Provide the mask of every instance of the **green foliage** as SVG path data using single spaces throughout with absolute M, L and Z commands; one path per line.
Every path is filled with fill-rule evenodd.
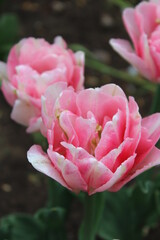
M 80 226 L 78 239 L 81 240 L 94 240 L 98 228 L 102 213 L 104 210 L 104 193 L 97 193 L 89 197 L 87 193 L 85 193 L 84 210 L 84 217 L 81 226 Z
M 64 223 L 65 215 L 65 211 L 63 208 L 57 207 L 58 208 L 53 208 L 49 209 L 45 208 L 44 209 L 40 209 L 35 216 L 35 217 L 44 229 L 44 233 L 43 234 L 44 238 L 41 239 L 46 240 L 64 240 L 66 239 L 65 232 Z
M 113 5 L 115 5 L 121 8 L 122 9 L 126 8 L 127 7 L 131 7 L 132 5 L 130 1 L 122 0 L 109 0 L 109 3 Z
M 52 179 L 50 177 L 48 180 L 48 196 L 47 207 L 51 208 L 60 207 L 66 209 L 66 215 L 68 210 L 69 211 L 72 198 L 73 198 L 73 196 L 68 189 L 67 189 Z
M 15 14 L 3 14 L 0 18 L 0 53 L 0 59 L 3 60 L 7 57 L 8 53 L 8 52 L 17 39 L 18 34 L 19 30 L 19 23 L 17 18 Z
M 160 112 L 160 84 L 157 84 L 156 93 L 155 93 L 151 107 L 150 113 L 152 114 L 153 113 Z
M 48 143 L 45 137 L 39 132 L 34 132 L 36 133 L 32 133 L 32 135 L 31 135 L 33 139 L 34 143 L 39 145 L 44 149 L 42 150 L 46 151 L 48 147 Z
M 26 240 L 30 239 L 31 240 L 40 240 L 43 233 L 43 228 L 42 230 L 41 226 L 38 221 L 37 221 L 31 216 L 23 214 L 17 214 L 13 215 L 10 215 L 2 219 L 0 223 L 0 231 L 2 234 L 0 240 L 6 240 L 4 239 L 11 240 L 16 240 L 21 239 Z
M 105 192 L 106 201 L 105 203 L 105 207 L 99 228 L 98 234 L 102 239 L 107 240 L 117 239 L 128 240 L 128 239 L 133 240 L 141 240 L 148 232 L 152 228 L 156 227 L 158 222 L 160 219 L 160 180 L 160 176 L 157 176 L 155 181 L 139 180 L 134 186 L 126 187 L 122 188 L 120 191 L 115 193 Z
M 64 226 L 64 219 L 65 213 L 64 209 L 60 208 L 55 208 L 51 209 L 46 208 L 42 209 L 41 209 L 33 216 L 25 214 L 16 214 L 8 215 L 8 216 L 1 219 L 0 226 L 0 240 L 54 240 L 64 240 L 66 239 Z

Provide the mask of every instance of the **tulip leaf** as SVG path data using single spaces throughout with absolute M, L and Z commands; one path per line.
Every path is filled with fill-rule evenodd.
M 13 215 L 13 214 L 3 218 L 2 219 L 0 223 L 0 231 L 4 234 L 1 236 L 5 236 L 4 240 L 5 239 L 14 240 L 29 240 L 27 239 L 34 240 L 39 240 L 43 239 L 43 229 L 41 226 L 32 216 L 23 214 L 17 214 Z
M 114 193 L 108 192 L 105 193 L 106 198 L 105 203 L 105 207 L 99 229 L 98 230 L 98 234 L 102 239 L 109 240 L 113 239 L 134 240 L 141 240 L 146 233 L 148 233 L 150 229 L 156 227 L 160 217 L 160 210 L 159 206 L 160 204 L 160 186 L 151 181 L 146 180 L 144 181 L 138 181 L 132 186 L 128 187 L 124 187 L 119 191 Z
M 5 14 L 1 16 L 0 21 L 0 33 L 1 31 L 0 40 L 0 44 L 6 44 L 6 42 L 9 43 L 13 43 L 16 39 L 18 34 L 19 24 L 17 17 L 15 14 Z
M 66 238 L 64 222 L 65 216 L 65 210 L 62 208 L 58 207 L 56 208 L 50 208 L 52 209 L 47 208 L 41 209 L 36 213 L 35 218 L 45 229 L 44 233 L 45 237 L 46 240 L 65 240 Z
M 68 189 L 67 189 L 52 179 L 50 178 L 48 178 L 48 198 L 47 207 L 50 208 L 60 207 L 66 209 L 66 213 L 67 213 L 70 207 L 71 201 L 73 197 L 73 196 Z
M 60 208 L 55 208 L 51 209 L 47 208 L 43 208 L 45 209 L 40 209 L 34 216 L 27 214 L 12 214 L 5 217 L 1 219 L 0 224 L 0 240 L 53 240 L 65 240 L 66 238 L 65 234 L 64 221 L 65 212 L 64 209 Z
M 17 17 L 15 14 L 7 13 L 9 14 L 5 14 L 1 15 L 0 20 L 0 55 L 0 59 L 3 60 L 1 59 L 5 60 L 7 57 L 8 53 L 10 49 L 17 39 L 18 34 L 19 30 L 19 22 Z
M 156 91 L 154 95 L 153 100 L 150 111 L 151 114 L 158 112 L 160 112 L 160 83 L 158 84 L 157 85 Z
M 121 8 L 122 9 L 123 9 L 127 7 L 132 7 L 131 3 L 129 1 L 123 0 L 110 0 L 111 4 L 113 4 Z

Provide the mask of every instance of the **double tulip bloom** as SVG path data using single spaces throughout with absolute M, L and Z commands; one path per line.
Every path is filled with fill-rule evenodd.
M 148 79 L 155 82 L 160 83 L 160 0 L 150 0 L 149 2 L 143 1 L 134 8 L 126 8 L 123 12 L 123 21 L 127 31 L 133 43 L 134 50 L 129 42 L 130 41 L 119 39 L 110 39 L 110 43 L 114 50 L 118 52 L 121 56 L 137 69 L 140 73 Z
M 31 132 L 38 131 L 41 127 L 41 98 L 48 86 L 56 82 L 61 81 L 66 82 L 68 86 L 73 86 L 76 91 L 83 89 L 84 75 L 84 54 L 80 51 L 74 54 L 67 46 L 65 42 L 61 37 L 56 37 L 54 43 L 50 44 L 43 39 L 27 38 L 22 40 L 12 48 L 9 54 L 7 64 L 0 62 L 0 75 L 2 79 L 2 91 L 7 101 L 13 108 L 11 115 L 11 118 L 17 122 L 28 127 L 26 131 Z
M 89 195 L 106 190 L 113 191 L 117 191 L 125 184 L 139 174 L 153 166 L 160 164 L 160 150 L 154 146 L 160 135 L 160 113 L 157 113 L 143 119 L 140 114 L 134 98 L 130 97 L 128 101 L 122 89 L 112 83 L 99 88 L 82 90 L 77 93 L 71 88 L 67 88 L 66 83 L 60 82 L 49 87 L 42 98 L 42 114 L 43 122 L 47 130 L 48 149 L 46 155 L 40 146 L 34 145 L 28 152 L 28 159 L 36 169 L 44 173 L 54 179 L 67 188 L 75 192 L 86 191 Z

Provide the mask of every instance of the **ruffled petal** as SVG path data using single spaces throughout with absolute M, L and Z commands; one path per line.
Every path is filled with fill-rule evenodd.
M 134 52 L 129 42 L 125 40 L 119 39 L 111 39 L 110 42 L 111 45 L 116 52 L 120 55 L 127 61 L 132 65 L 143 75 L 147 78 L 149 79 L 153 79 L 153 71 L 151 71 L 150 66 Z
M 60 96 L 61 92 L 67 88 L 67 83 L 65 82 L 57 82 L 50 86 L 49 86 L 45 92 L 44 97 L 43 95 L 41 99 L 42 101 L 42 118 L 44 123 L 47 128 L 51 128 L 53 119 L 54 117 L 54 109 L 55 103 L 58 97 Z
M 105 183 L 110 180 L 113 174 L 103 163 L 96 160 L 95 158 L 82 148 L 78 147 L 79 148 L 75 148 L 72 144 L 68 144 L 64 142 L 63 141 L 63 145 L 69 151 L 71 160 L 76 164 L 83 178 L 87 184 L 88 188 L 88 192 L 90 195 L 90 191 L 91 192 L 98 187 L 99 187 Z
M 160 113 L 156 113 L 154 114 L 153 114 L 147 117 L 143 118 L 142 123 L 142 127 L 146 128 L 148 133 L 148 138 L 152 140 L 152 144 L 155 145 L 158 140 L 160 139 Z
M 2 85 L 1 89 L 3 93 L 5 98 L 10 105 L 13 106 L 17 98 L 16 89 L 13 85 L 11 85 L 9 81 L 5 80 L 2 81 Z
M 120 189 L 116 189 L 112 188 L 115 184 L 121 180 L 130 170 L 132 167 L 133 166 L 136 154 L 134 154 L 134 155 L 130 157 L 117 168 L 116 172 L 115 172 L 110 180 L 100 187 L 94 190 L 91 194 L 93 194 L 97 192 L 101 192 L 106 190 L 113 191 L 117 191 Z
M 71 190 L 64 180 L 60 173 L 57 170 L 54 166 L 46 153 L 44 153 L 41 147 L 37 145 L 33 145 L 29 150 L 27 153 L 27 157 L 29 162 L 32 164 L 35 169 L 43 173 L 52 178 L 58 182 L 65 187 Z
M 135 13 L 137 21 L 137 24 L 141 33 L 145 33 L 149 36 L 155 28 L 157 24 L 156 22 L 157 16 L 157 8 L 156 4 L 152 3 L 151 1 L 147 2 L 144 1 L 137 5 L 137 7 L 135 9 Z
M 105 116 L 106 116 L 111 119 L 112 119 L 113 115 L 119 110 L 117 109 L 124 109 L 126 104 L 126 100 L 124 97 L 120 96 L 116 96 L 114 97 L 110 95 L 112 93 L 110 92 L 108 93 L 104 90 L 106 89 L 102 87 L 102 90 L 101 88 L 91 89 L 87 89 L 79 92 L 77 96 L 77 106 L 82 117 L 87 118 L 88 111 L 93 113 L 96 120 L 99 125 L 103 125 L 103 123 Z M 103 102 L 102 100 L 103 98 Z
M 78 193 L 80 190 L 85 191 L 87 191 L 87 185 L 83 178 L 82 177 L 78 168 L 74 163 L 69 160 L 65 158 L 61 155 L 56 152 L 54 152 L 48 149 L 48 154 L 52 162 L 55 166 L 58 171 L 60 171 L 64 179 L 67 184 L 73 191 Z
M 127 176 L 121 181 L 116 184 L 115 185 L 112 189 L 109 190 L 113 191 L 117 191 L 127 183 L 140 174 L 149 169 L 155 166 L 160 165 L 160 150 L 158 148 L 154 147 L 148 155 L 137 165 L 132 169 L 131 170 Z
M 135 13 L 135 10 L 132 8 L 126 8 L 123 12 L 123 21 L 128 33 L 130 37 L 133 42 L 136 52 L 138 52 L 139 45 L 140 31 L 137 20 Z
M 20 124 L 25 125 L 23 126 L 28 126 L 31 118 L 35 117 L 35 108 L 31 105 L 25 102 L 20 100 L 16 100 L 12 110 L 11 117 L 13 120 Z

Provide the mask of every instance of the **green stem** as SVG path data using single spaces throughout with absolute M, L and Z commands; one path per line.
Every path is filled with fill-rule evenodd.
M 79 240 L 95 240 L 96 235 L 99 224 L 101 218 L 102 212 L 104 208 L 104 197 L 103 193 L 97 193 L 89 197 L 86 193 L 84 207 L 85 212 L 84 213 L 84 219 L 80 228 L 79 235 Z
M 73 196 L 69 193 L 71 192 L 69 191 L 54 180 L 50 178 L 48 178 L 48 195 L 47 206 L 48 208 L 59 207 L 64 208 L 66 210 L 66 214 L 69 210 L 70 206 Z
M 110 0 L 111 3 L 118 6 L 119 7 L 123 9 L 124 8 L 128 7 L 132 7 L 131 3 L 129 1 L 119 0 Z
M 156 92 L 155 93 L 152 104 L 151 108 L 150 113 L 160 112 L 160 84 L 157 84 Z
M 150 92 L 155 92 L 156 88 L 156 84 L 154 84 L 146 80 L 145 80 L 139 76 L 133 76 L 124 71 L 119 70 L 112 67 L 111 67 L 99 62 L 99 61 L 92 59 L 88 57 L 87 59 L 86 57 L 86 66 L 90 68 L 98 71 L 104 74 L 106 74 L 112 77 L 114 77 L 118 79 L 120 79 L 129 83 L 133 83 L 138 85 L 142 87 L 147 90 L 152 91 Z
M 54 199 L 56 190 L 56 186 L 54 180 L 50 178 L 48 180 L 48 194 L 47 207 L 49 208 L 53 208 L 51 207 L 55 206 Z
M 125 71 L 119 70 L 115 68 L 102 63 L 96 59 L 93 53 L 85 47 L 79 44 L 72 44 L 71 43 L 70 48 L 74 50 L 72 51 L 76 51 L 80 50 L 84 52 L 85 52 L 86 57 L 85 58 L 85 66 L 90 67 L 88 68 L 93 69 L 103 74 L 106 74 L 110 76 L 121 80 L 126 82 L 136 84 L 140 86 L 142 88 L 154 93 L 156 90 L 156 84 L 154 84 L 154 83 L 144 79 L 139 76 L 136 75 L 136 76 L 131 75 Z

